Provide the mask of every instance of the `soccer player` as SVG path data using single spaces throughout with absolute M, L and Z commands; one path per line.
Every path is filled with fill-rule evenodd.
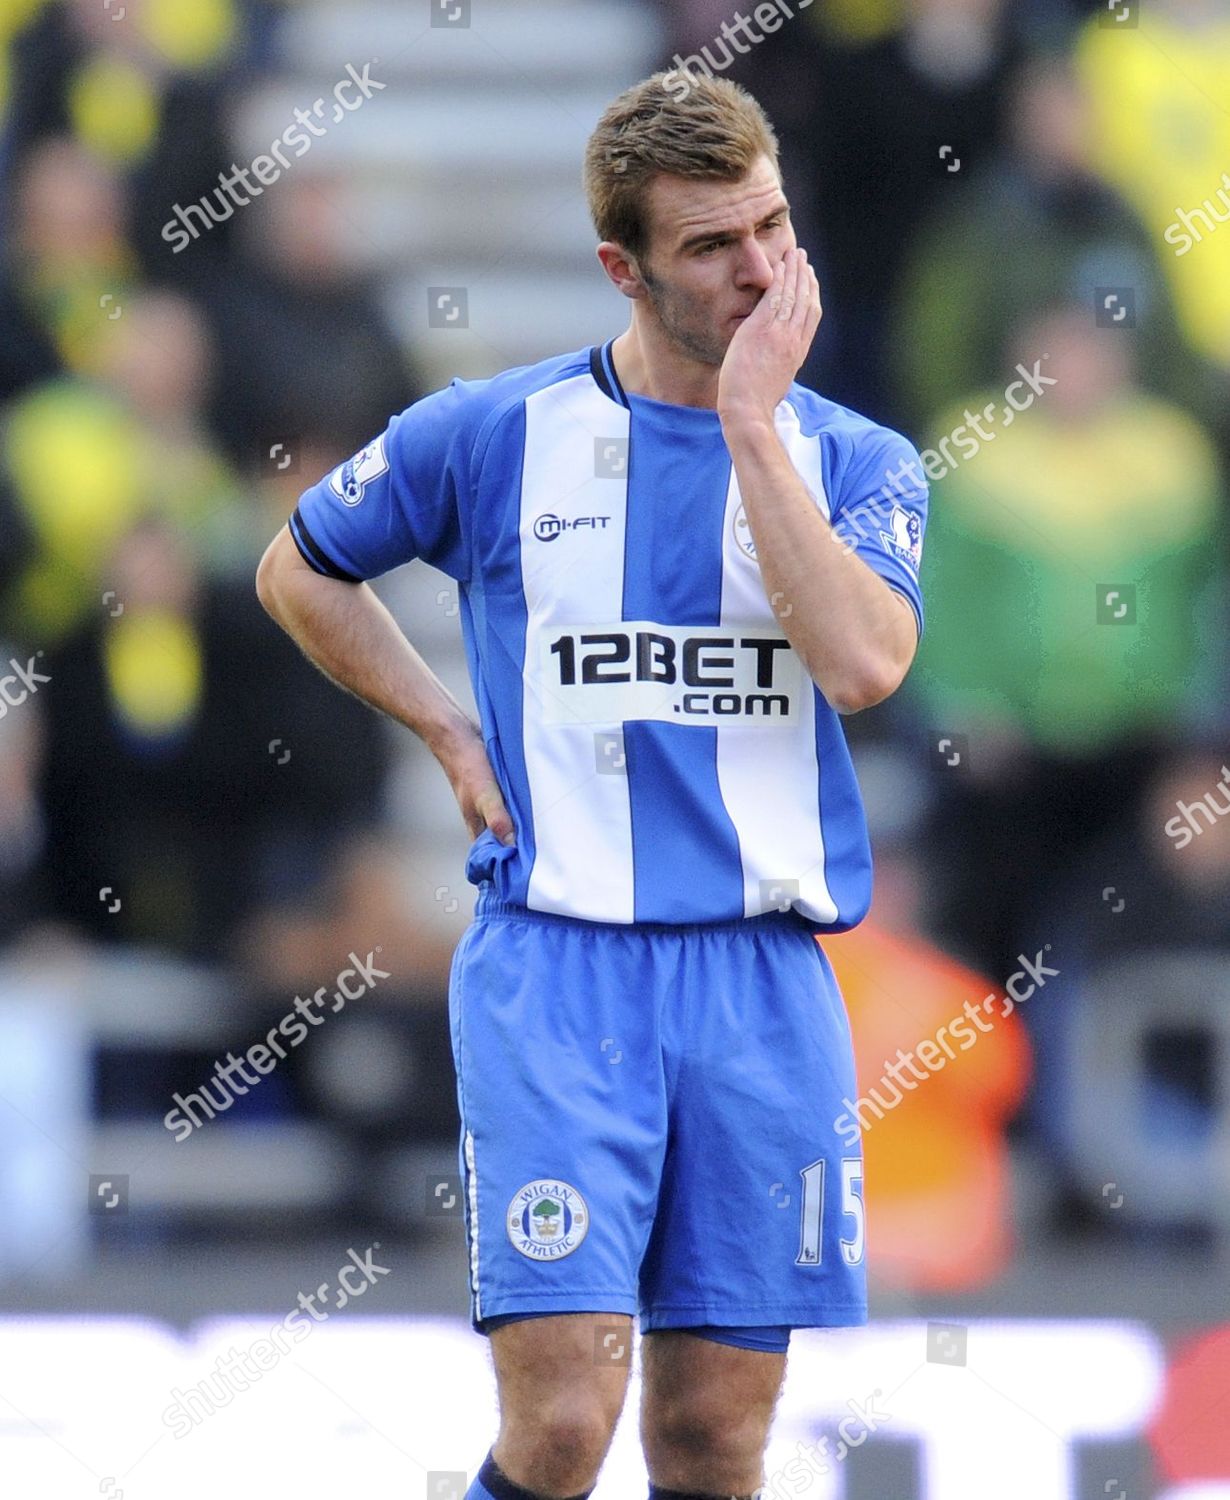
M 641 1432 L 653 1497 L 749 1496 L 757 1487 L 792 1328 L 858 1325 L 866 1320 L 861 1154 L 834 1126 L 855 1086 L 848 1019 L 817 935 L 857 924 L 870 904 L 870 858 L 860 798 L 838 716 L 881 702 L 903 681 L 923 623 L 917 575 L 927 496 L 916 453 L 903 438 L 795 383 L 822 315 L 816 276 L 794 236 L 773 132 L 757 102 L 730 81 L 662 75 L 644 81 L 611 103 L 588 143 L 584 176 L 606 277 L 630 301 L 631 327 L 612 342 L 439 391 L 398 414 L 380 437 L 305 494 L 258 570 L 262 602 L 328 675 L 425 739 L 445 771 L 472 837 L 466 877 L 478 887 L 475 918 L 455 950 L 448 1004 L 460 1110 L 472 1326 L 490 1337 L 502 1408 L 499 1433 L 468 1494 L 475 1500 L 586 1496 L 594 1485 L 625 1397 L 633 1315 L 644 1334 Z M 435 678 L 365 582 L 417 556 L 457 579 L 477 727 Z

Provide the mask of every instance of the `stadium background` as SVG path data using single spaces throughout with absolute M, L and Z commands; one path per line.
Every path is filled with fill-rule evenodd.
M 725 0 L 298 0 L 6 0 L 0 12 L 0 664 L 0 1085 L 0 1472 L 11 1495 L 461 1494 L 494 1429 L 487 1346 L 468 1331 L 445 999 L 449 955 L 473 904 L 460 870 L 468 841 L 442 775 L 422 747 L 325 683 L 263 614 L 252 591 L 257 558 L 302 491 L 423 392 L 612 336 L 627 312 L 600 275 L 578 179 L 582 145 L 606 100 L 651 69 L 694 54 L 752 87 L 777 124 L 799 234 L 818 266 L 826 312 L 804 380 L 939 453 L 923 572 L 929 630 L 905 691 L 849 724 L 877 851 L 877 903 L 862 929 L 827 943 L 852 1014 L 864 1094 L 885 1068 L 1041 952 L 1059 975 L 876 1119 L 866 1134 L 872 1327 L 796 1337 L 767 1469 L 779 1496 L 967 1500 L 979 1495 L 1199 1500 L 1230 1496 L 1230 775 L 1227 752 L 1225 481 L 1230 440 L 1230 151 L 1230 12 L 1223 0 L 831 0 L 744 8 L 763 40 L 724 47 Z M 379 585 L 409 637 L 459 698 L 470 704 L 452 583 L 417 562 Z M 372 982 L 250 1087 L 219 1096 L 214 1062 L 247 1050 L 358 958 Z M 365 1254 L 387 1269 L 248 1384 L 219 1370 Z M 875 1391 L 892 1419 L 823 1473 L 781 1467 Z M 597 1495 L 641 1492 L 632 1399 Z M 244 205 L 214 190 L 281 138 L 290 157 Z M 163 1116 L 211 1080 L 218 1114 L 176 1140 Z M 1044 373 L 1018 410 L 1007 392 L 1020 367 Z M 764 1213 L 788 1209 L 791 1184 L 770 1184 Z

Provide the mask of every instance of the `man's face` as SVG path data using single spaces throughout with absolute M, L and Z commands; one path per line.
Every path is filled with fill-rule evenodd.
M 648 197 L 649 250 L 637 266 L 650 303 L 667 337 L 689 356 L 706 365 L 720 366 L 740 322 L 752 311 L 771 284 L 774 268 L 796 244 L 787 201 L 770 158 L 762 157 L 739 183 L 704 182 L 662 175 L 651 184 Z

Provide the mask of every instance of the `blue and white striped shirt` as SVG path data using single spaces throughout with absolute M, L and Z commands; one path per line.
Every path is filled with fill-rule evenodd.
M 616 377 L 608 343 L 476 382 L 457 381 L 398 414 L 379 438 L 303 495 L 289 525 L 304 560 L 321 573 L 351 581 L 370 579 L 418 556 L 458 581 L 468 663 L 486 748 L 515 826 L 516 843 L 505 848 L 487 831 L 471 847 L 467 878 L 491 880 L 499 897 L 530 908 L 604 922 L 689 924 L 753 916 L 790 905 L 817 931 L 842 931 L 861 920 L 870 902 L 871 861 L 860 795 L 838 716 L 808 676 L 766 594 L 717 413 L 625 394 Z M 916 453 L 904 438 L 795 384 L 776 411 L 776 429 L 800 476 L 835 530 L 923 619 L 917 572 L 928 500 Z

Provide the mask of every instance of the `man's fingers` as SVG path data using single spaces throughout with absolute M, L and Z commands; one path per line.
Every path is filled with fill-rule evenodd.
M 813 270 L 809 266 L 809 284 L 807 300 L 807 312 L 805 328 L 806 343 L 809 347 L 815 335 L 822 317 L 822 307 L 820 299 L 818 280 Z
M 813 278 L 813 273 L 807 259 L 806 251 L 800 247 L 797 254 L 797 269 L 795 295 L 794 320 L 801 326 L 805 326 L 810 308 Z
M 760 314 L 765 321 L 771 321 L 777 317 L 784 284 L 785 270 L 784 261 L 779 261 L 773 271 L 773 281 L 770 287 L 763 295 L 752 315 Z
M 780 265 L 782 269 L 782 283 L 779 289 L 775 286 L 774 294 L 777 298 L 776 317 L 778 321 L 789 322 L 797 304 L 799 272 L 799 256 L 797 251 L 788 250 Z
M 790 259 L 789 270 L 786 269 L 786 259 L 781 264 L 784 271 L 783 284 L 776 313 L 777 320 L 803 328 L 807 320 L 813 293 L 818 294 L 818 285 L 807 259 L 807 253 L 801 246 L 785 253 Z
M 511 845 L 515 840 L 515 830 L 498 785 L 493 782 L 483 788 L 475 798 L 475 806 L 482 815 L 486 826 L 504 845 Z
M 819 286 L 803 247 L 792 247 L 773 265 L 771 286 L 764 291 L 754 312 L 735 333 L 724 360 L 719 397 L 719 407 L 724 395 L 733 399 L 739 387 L 745 387 L 749 394 L 765 396 L 766 406 L 780 384 L 784 390 L 802 364 L 819 322 Z M 760 390 L 767 383 L 768 391 Z

